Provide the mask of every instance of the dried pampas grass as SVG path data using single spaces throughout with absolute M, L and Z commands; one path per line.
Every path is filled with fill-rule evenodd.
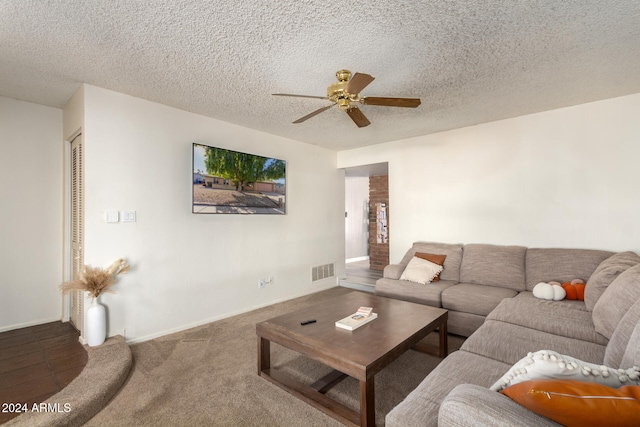
M 103 293 L 116 293 L 109 288 L 115 284 L 116 276 L 123 274 L 129 271 L 129 266 L 122 258 L 113 262 L 109 268 L 105 270 L 101 268 L 94 268 L 90 266 L 83 266 L 82 270 L 74 280 L 65 282 L 60 285 L 60 290 L 64 295 L 72 291 L 84 291 L 88 292 L 90 297 L 96 298 Z

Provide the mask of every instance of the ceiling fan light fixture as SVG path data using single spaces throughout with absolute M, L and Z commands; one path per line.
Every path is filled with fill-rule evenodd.
M 350 106 L 350 102 L 349 99 L 345 98 L 340 98 L 337 100 L 338 108 L 343 111 L 347 110 Z

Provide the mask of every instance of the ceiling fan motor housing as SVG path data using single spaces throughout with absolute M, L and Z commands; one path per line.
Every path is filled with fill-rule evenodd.
M 328 86 L 327 91 L 327 97 L 333 102 L 337 103 L 339 109 L 346 110 L 350 107 L 350 102 L 359 102 L 360 100 L 359 94 L 351 94 L 344 91 L 344 89 L 347 85 L 351 77 L 351 72 L 347 70 L 339 70 L 336 74 L 337 80 L 339 81 Z

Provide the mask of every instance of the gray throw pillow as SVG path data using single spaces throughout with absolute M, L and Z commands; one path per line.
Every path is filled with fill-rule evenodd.
M 640 297 L 640 264 L 628 269 L 619 275 L 606 289 L 596 303 L 592 312 L 592 318 L 596 331 L 610 340 L 618 325 L 627 312 L 635 303 Z
M 600 264 L 589 278 L 586 285 L 584 297 L 586 308 L 590 311 L 592 311 L 596 303 L 609 285 L 622 273 L 628 269 L 640 263 L 640 256 L 633 252 L 628 251 L 626 252 L 617 253 L 606 259 Z

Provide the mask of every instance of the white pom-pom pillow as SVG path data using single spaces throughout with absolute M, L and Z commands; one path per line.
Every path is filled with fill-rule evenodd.
M 566 296 L 566 291 L 559 285 L 544 282 L 540 282 L 533 288 L 532 292 L 535 297 L 541 299 L 558 301 L 564 299 Z
M 617 369 L 590 363 L 549 350 L 542 350 L 534 353 L 530 353 L 524 358 L 519 361 L 489 389 L 496 391 L 500 391 L 512 385 L 530 380 L 543 379 L 563 379 L 594 382 L 614 388 L 618 388 L 627 385 L 640 385 L 640 367 L 635 366 L 628 369 Z
M 443 270 L 443 266 L 439 265 L 427 260 L 414 256 L 407 265 L 400 278 L 400 280 L 406 280 L 422 284 L 428 284 Z

